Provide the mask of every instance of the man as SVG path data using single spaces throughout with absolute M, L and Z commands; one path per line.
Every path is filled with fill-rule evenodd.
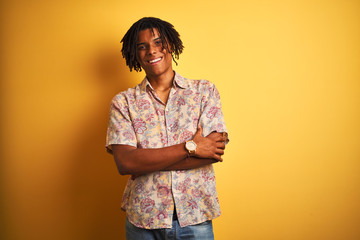
M 130 70 L 145 71 L 146 77 L 140 84 L 116 95 L 111 104 L 106 146 L 108 151 L 113 154 L 120 174 L 131 175 L 125 188 L 121 208 L 127 212 L 126 235 L 128 240 L 153 239 L 213 239 L 212 219 L 221 215 L 216 190 L 214 173 L 212 164 L 221 161 L 228 138 L 221 107 L 219 93 L 213 84 L 205 80 L 192 80 L 184 78 L 173 71 L 172 61 L 178 58 L 184 47 L 178 33 L 171 24 L 157 18 L 143 18 L 132 25 L 122 40 L 123 45 L 122 53 Z

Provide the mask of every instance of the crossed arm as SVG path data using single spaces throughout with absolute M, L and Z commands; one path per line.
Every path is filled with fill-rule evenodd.
M 194 136 L 193 140 L 197 145 L 196 153 L 192 156 L 188 157 L 188 153 L 185 148 L 185 143 L 183 143 L 167 147 L 154 149 L 139 149 L 135 147 L 127 145 L 121 145 L 113 144 L 112 148 L 116 164 L 121 175 L 130 175 L 137 176 L 157 171 L 172 170 L 183 170 L 196 168 L 223 160 L 221 157 L 224 153 L 226 140 L 221 133 L 214 132 L 205 137 L 201 137 L 202 130 L 200 127 Z

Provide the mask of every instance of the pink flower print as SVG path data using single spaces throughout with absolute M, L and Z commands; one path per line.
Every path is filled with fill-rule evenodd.
M 128 131 L 123 132 L 122 134 L 126 139 L 127 140 L 134 140 L 134 137 L 132 133 Z
M 141 118 L 137 118 L 133 120 L 134 128 L 137 133 L 142 134 L 144 133 L 147 128 L 146 129 L 146 124 Z
M 199 198 L 203 196 L 203 192 L 200 190 L 196 189 L 192 189 L 191 193 L 192 193 L 193 196 Z
M 155 201 L 149 198 L 145 198 L 147 199 L 142 200 L 140 203 L 141 212 L 150 213 L 152 210 L 155 204 Z
M 214 180 L 215 178 L 215 176 L 209 173 L 206 169 L 202 169 L 201 172 L 201 176 L 205 181 Z
M 188 89 L 186 89 L 183 94 L 187 96 L 192 94 L 194 92 L 192 90 Z
M 139 197 L 135 197 L 133 200 L 134 204 L 135 204 L 139 203 L 140 199 L 139 201 Z
M 222 123 L 218 123 L 216 126 L 216 131 L 218 132 L 222 132 L 224 128 L 223 124 Z
M 184 182 L 187 186 L 188 185 L 191 183 L 191 179 L 188 177 L 187 177 Z
M 136 100 L 136 106 L 140 109 L 145 110 L 150 108 L 150 102 L 144 99 L 140 99 Z
M 168 217 L 168 215 L 166 211 L 159 211 L 157 215 L 156 214 L 156 218 L 159 220 L 162 220 Z
M 191 207 L 191 209 L 198 209 L 197 203 L 191 198 L 192 199 L 188 200 L 188 207 Z
M 136 97 L 132 94 L 126 94 L 126 95 L 130 100 L 134 100 L 135 98 Z
M 181 182 L 177 185 L 176 189 L 180 191 L 182 192 L 180 193 L 184 193 L 188 190 L 187 189 L 191 182 L 191 179 L 190 178 L 186 178 L 184 182 Z
M 122 129 L 122 124 L 119 122 L 114 122 L 114 124 L 116 132 L 120 132 L 120 129 Z M 124 134 L 123 135 L 124 137 Z
M 187 130 L 182 133 L 180 138 L 181 142 L 184 142 L 189 140 L 192 139 L 192 138 L 194 134 L 191 132 Z
M 185 101 L 184 98 L 180 97 L 179 99 L 178 97 L 177 104 L 177 105 L 182 106 L 180 105 L 185 105 Z
M 148 227 L 149 227 L 154 224 L 154 218 L 151 218 L 146 220 L 146 224 L 144 224 Z M 141 227 L 141 226 L 142 225 L 138 226 Z
M 206 210 L 200 210 L 201 215 L 202 215 L 206 217 L 208 214 Z
M 142 183 L 138 183 L 137 185 L 136 183 L 135 189 L 135 193 L 138 194 L 142 193 L 144 191 L 144 187 Z
M 170 132 L 176 132 L 178 130 L 178 126 L 177 122 L 172 122 L 169 127 L 170 127 Z
M 170 190 L 168 186 L 166 185 L 157 185 L 157 197 L 161 198 L 166 197 L 170 194 Z
M 162 198 L 161 204 L 165 207 L 170 206 L 168 205 L 172 204 L 173 201 L 172 198 Z
M 194 81 L 193 84 L 194 88 L 192 89 L 197 89 L 200 83 L 200 81 Z
M 196 130 L 197 129 L 198 123 L 199 120 L 197 116 L 195 116 L 192 118 L 193 126 Z
M 213 201 L 208 197 L 206 199 L 205 197 L 204 203 L 206 206 L 211 207 L 213 205 Z
M 160 109 L 157 109 L 155 110 L 157 115 L 162 116 L 164 116 L 164 110 Z
M 178 134 L 174 134 L 173 137 L 174 142 L 176 142 L 178 139 L 179 135 Z
M 164 146 L 167 142 L 167 139 L 165 135 L 161 132 L 160 135 L 161 141 L 163 145 L 164 143 Z
M 149 141 L 148 140 L 144 140 L 140 142 L 141 147 L 144 148 L 148 148 L 149 144 Z
M 126 113 L 130 112 L 129 111 L 129 107 L 126 105 L 124 106 L 122 106 L 119 108 L 121 112 Z
M 200 101 L 200 97 L 197 95 L 195 95 L 194 100 L 195 103 L 198 103 Z
M 159 172 L 154 172 L 153 175 L 153 182 L 157 182 L 161 175 L 161 172 L 157 171 Z
M 213 106 L 213 108 L 212 106 L 207 114 L 206 113 L 207 118 L 212 119 L 217 116 L 218 116 L 220 112 L 220 108 Z
M 145 117 L 146 117 L 146 121 L 151 122 L 154 118 L 154 114 L 152 113 L 148 114 L 146 114 Z
M 176 188 L 178 190 L 182 192 L 180 193 L 185 193 L 187 189 L 187 186 L 183 183 L 179 183 Z

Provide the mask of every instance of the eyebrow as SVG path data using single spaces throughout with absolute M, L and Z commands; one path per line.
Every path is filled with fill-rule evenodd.
M 136 46 L 141 45 L 146 43 L 144 42 L 139 42 L 141 43 L 136 43 Z M 152 40 L 154 41 L 161 40 L 161 37 L 159 37 L 154 39 Z

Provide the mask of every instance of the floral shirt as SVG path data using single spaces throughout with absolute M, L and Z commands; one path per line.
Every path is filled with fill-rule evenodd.
M 203 127 L 203 135 L 206 136 L 214 131 L 221 132 L 227 132 L 221 107 L 220 96 L 214 84 L 205 80 L 191 80 L 182 77 L 176 72 L 173 83 L 166 106 L 159 98 L 146 78 L 138 85 L 116 95 L 111 102 L 109 123 L 108 127 L 106 143 L 107 150 L 112 154 L 111 145 L 116 144 L 130 145 L 139 148 L 161 148 L 181 143 L 192 139 L 199 125 Z M 124 193 L 121 206 L 126 212 L 129 221 L 137 227 L 149 229 L 172 228 L 173 211 L 175 206 L 180 227 L 197 224 L 217 217 L 221 214 L 216 189 L 214 170 L 212 164 L 195 169 L 178 171 L 159 171 L 128 180 Z

